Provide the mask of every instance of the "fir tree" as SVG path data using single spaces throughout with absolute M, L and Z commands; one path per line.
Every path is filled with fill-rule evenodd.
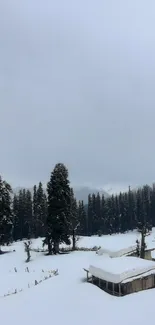
M 102 195 L 101 204 L 101 230 L 102 234 L 107 234 L 107 208 L 106 201 L 104 195 Z
M 38 235 L 37 232 L 37 187 L 38 186 L 34 185 L 33 190 L 33 228 L 36 239 Z
M 24 233 L 24 227 L 25 211 L 25 192 L 24 190 L 20 190 L 19 192 L 18 199 L 18 211 L 19 227 L 19 239 L 21 240 L 23 239 L 25 234 Z
M 78 229 L 80 224 L 78 216 L 78 210 L 76 198 L 75 198 L 73 189 L 71 188 L 71 202 L 70 219 L 71 227 L 72 243 L 72 249 L 75 250 L 76 248 L 76 243 L 77 237 L 76 237 Z
M 93 231 L 92 228 L 93 230 L 93 208 L 92 201 L 92 197 L 90 194 L 88 197 L 88 207 L 87 212 L 88 216 L 87 214 L 88 228 L 88 235 L 91 236 Z
M 46 241 L 48 245 L 49 254 L 53 253 L 52 252 L 52 245 L 54 254 L 59 253 L 59 244 L 63 242 L 67 244 L 70 244 L 69 236 L 70 232 L 70 219 L 69 221 L 70 215 L 71 202 L 70 191 L 70 186 L 68 178 L 68 171 L 64 164 L 58 163 L 51 174 L 50 180 L 47 186 L 48 200 L 48 209 L 47 226 Z
M 115 210 L 114 223 L 114 231 L 117 233 L 121 232 L 121 222 L 120 213 L 119 200 L 117 194 L 114 199 L 115 203 L 114 202 L 115 206 Z
M 33 218 L 32 201 L 32 196 L 30 191 L 28 189 L 25 194 L 25 211 L 24 216 L 25 218 L 24 223 L 25 233 L 25 237 L 28 238 L 28 239 L 33 237 Z
M 2 180 L 1 175 L 0 177 L 0 245 L 7 244 L 12 240 L 12 236 L 13 222 L 12 218 L 11 201 L 11 197 L 12 191 L 11 187 L 7 182 Z
M 87 233 L 87 221 L 86 210 L 84 204 L 84 202 L 83 201 L 79 201 L 78 206 L 78 218 L 79 222 L 78 233 L 83 236 L 85 236 Z
M 98 234 L 99 231 L 100 233 L 101 227 L 101 200 L 100 195 L 98 192 L 96 196 L 94 195 L 93 194 L 93 199 L 94 215 L 94 223 L 93 221 L 94 226 L 93 229 L 94 227 L 93 231 L 94 229 L 94 234 Z
M 13 216 L 13 240 L 16 241 L 21 237 L 19 237 L 20 231 L 19 215 L 19 204 L 18 195 L 15 194 L 13 198 L 13 212 L 12 210 Z
M 38 188 L 36 192 L 35 213 L 35 236 L 38 237 L 43 237 L 45 234 L 45 225 L 47 216 L 46 211 L 46 197 L 44 193 L 43 187 L 41 182 L 40 181 Z
M 153 228 L 155 225 L 155 184 L 153 184 L 150 196 L 150 215 L 152 223 Z
M 151 209 L 151 188 L 149 186 L 145 185 L 142 190 L 143 200 L 144 217 L 144 222 L 145 226 L 147 224 L 149 230 L 152 230 Z

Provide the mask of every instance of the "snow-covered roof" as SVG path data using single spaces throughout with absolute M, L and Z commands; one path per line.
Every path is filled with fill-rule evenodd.
M 136 249 L 136 245 L 133 245 L 122 249 L 116 250 L 116 249 L 112 251 L 113 250 L 109 250 L 104 248 L 99 249 L 97 252 L 98 255 L 102 255 L 107 254 L 111 257 L 120 257 L 124 255 L 129 254 L 135 251 Z
M 105 258 L 102 260 L 95 261 L 95 265 L 90 265 L 89 268 L 89 272 L 94 276 L 103 280 L 108 281 L 114 283 L 119 283 L 130 278 L 139 276 L 139 277 L 143 274 L 147 272 L 150 272 L 155 273 L 155 262 L 142 259 L 135 257 L 119 257 L 117 258 Z

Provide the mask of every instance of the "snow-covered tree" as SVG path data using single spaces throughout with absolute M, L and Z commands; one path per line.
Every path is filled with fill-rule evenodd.
M 70 234 L 70 212 L 71 204 L 70 185 L 68 177 L 68 171 L 64 164 L 58 163 L 51 174 L 50 180 L 47 185 L 48 201 L 48 215 L 47 219 L 46 238 L 46 242 L 48 245 L 49 254 L 53 253 L 55 254 L 59 252 L 59 244 L 64 241 L 66 244 L 70 244 L 69 236 Z
M 13 222 L 12 218 L 11 201 L 11 195 L 12 191 L 11 187 L 6 181 L 2 180 L 2 178 L 0 175 L 0 245 L 7 244 L 12 240 L 12 230 Z
M 38 237 L 38 236 L 42 237 L 46 234 L 44 233 L 46 218 L 46 199 L 43 188 L 42 183 L 40 182 L 37 190 L 36 197 L 37 202 L 36 211 L 36 237 Z
M 71 187 L 71 200 L 70 217 L 70 223 L 72 239 L 72 249 L 74 250 L 76 249 L 77 233 L 80 223 L 79 220 L 78 210 L 76 198 L 75 198 L 73 189 Z
M 15 241 L 19 239 L 20 229 L 19 213 L 19 200 L 18 195 L 15 194 L 13 198 L 13 206 L 12 208 L 13 212 L 12 210 L 13 216 L 13 240 L 15 240 Z

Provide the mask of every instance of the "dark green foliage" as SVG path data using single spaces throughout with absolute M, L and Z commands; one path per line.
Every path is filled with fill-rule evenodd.
M 6 181 L 2 180 L 1 175 L 0 178 L 0 245 L 9 244 L 12 239 L 13 220 L 12 216 L 11 203 L 11 195 L 12 191 L 11 187 Z
M 13 216 L 13 238 L 15 241 L 19 239 L 20 226 L 19 221 L 19 199 L 18 195 L 14 195 L 13 200 L 13 210 L 12 214 Z
M 25 238 L 29 238 L 33 237 L 33 220 L 32 201 L 32 196 L 30 191 L 28 190 L 22 189 L 24 190 L 20 190 L 18 195 L 14 195 L 13 202 L 13 239 L 16 240 Z
M 48 201 L 48 208 L 47 225 L 46 240 L 48 244 L 49 254 L 53 251 L 55 254 L 59 252 L 59 244 L 63 242 L 67 244 L 71 244 L 70 243 L 69 237 L 71 229 L 70 219 L 71 205 L 71 196 L 70 185 L 68 177 L 68 170 L 63 164 L 59 163 L 55 167 L 51 175 L 50 180 L 47 185 Z
M 75 198 L 73 189 L 71 187 L 70 194 L 70 225 L 71 229 L 72 243 L 72 249 L 75 250 L 76 248 L 77 235 L 78 229 L 80 225 L 78 213 L 78 208 L 76 198 Z
M 155 225 L 155 186 L 152 187 L 146 186 L 135 191 L 131 191 L 130 186 L 128 192 L 117 195 L 113 195 L 109 198 L 105 199 L 103 195 L 101 198 L 99 194 L 90 196 L 88 198 L 88 211 L 87 209 L 88 231 L 89 235 L 101 234 L 123 233 L 130 230 L 136 229 L 137 227 L 144 226 L 149 230 L 151 230 L 153 225 Z
M 36 226 L 37 218 L 37 187 L 38 186 L 34 185 L 33 190 L 33 228 L 35 236 L 36 238 L 37 236 L 37 230 L 36 232 L 37 224 Z
M 117 233 L 123 233 L 137 228 L 141 234 L 141 238 L 140 249 L 140 256 L 143 257 L 146 248 L 145 239 L 149 232 L 155 225 L 155 184 L 151 187 L 146 185 L 133 192 L 129 186 L 129 191 L 106 198 L 102 195 L 98 194 L 92 194 L 88 196 L 88 204 L 84 205 L 83 201 L 77 202 L 68 179 L 68 171 L 63 164 L 57 164 L 54 169 L 47 187 L 47 197 L 41 182 L 39 184 L 37 188 L 36 184 L 33 189 L 33 198 L 30 191 L 25 189 L 20 190 L 18 194 L 15 194 L 11 203 L 11 189 L 9 185 L 0 178 L 0 244 L 9 242 L 12 236 L 14 240 L 26 238 L 39 237 L 45 237 L 45 242 L 48 246 L 50 253 L 59 251 L 59 244 L 63 242 L 70 245 L 70 236 L 72 237 L 73 249 L 76 249 L 76 238 L 81 235 L 87 236 L 90 235 L 101 235 Z
M 88 197 L 88 205 L 87 212 L 88 216 L 87 214 L 88 229 L 88 234 L 89 236 L 92 235 L 93 231 L 93 210 L 92 197 L 90 194 Z
M 45 236 L 46 231 L 45 231 L 47 215 L 47 201 L 46 196 L 43 189 L 42 183 L 40 181 L 38 188 L 39 189 L 34 188 L 34 195 L 33 199 L 34 209 L 33 207 L 34 215 L 34 221 L 35 227 L 34 225 L 35 233 L 35 237 L 41 237 Z
M 79 219 L 78 234 L 79 234 L 83 236 L 87 235 L 87 217 L 85 208 L 84 203 L 83 201 L 79 201 L 78 206 L 78 221 Z

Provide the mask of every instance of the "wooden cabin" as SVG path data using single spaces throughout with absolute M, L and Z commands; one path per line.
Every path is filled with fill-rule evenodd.
M 135 257 L 122 257 L 118 258 L 104 258 L 100 261 L 96 261 L 96 266 L 90 265 L 89 269 L 84 269 L 87 274 L 87 281 L 96 285 L 100 288 L 109 293 L 116 296 L 122 296 L 143 290 L 155 288 L 155 262 L 142 259 Z

